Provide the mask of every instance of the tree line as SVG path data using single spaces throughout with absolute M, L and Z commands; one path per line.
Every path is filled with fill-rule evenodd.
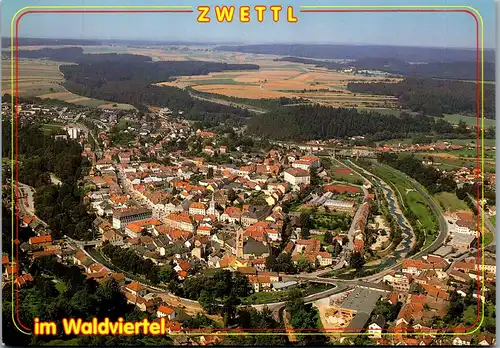
M 478 92 L 476 84 L 472 82 L 416 78 L 407 78 L 397 83 L 378 82 L 368 83 L 350 83 L 346 86 L 351 92 L 358 93 L 393 96 L 397 98 L 399 105 L 403 108 L 433 116 L 441 116 L 444 114 L 467 113 L 475 114 L 477 108 Z M 495 86 L 491 84 L 484 84 L 484 108 L 485 117 L 495 119 Z

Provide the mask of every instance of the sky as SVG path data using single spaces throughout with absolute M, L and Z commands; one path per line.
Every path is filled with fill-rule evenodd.
M 485 48 L 493 48 L 495 40 L 495 13 L 494 0 L 318 0 L 289 0 L 285 2 L 269 0 L 227 1 L 149 0 L 2 0 L 0 5 L 1 17 L 1 33 L 3 37 L 10 37 L 10 23 L 12 17 L 21 7 L 39 5 L 43 6 L 70 5 L 166 5 L 193 6 L 195 13 L 126 14 L 28 14 L 21 19 L 19 26 L 20 37 L 55 38 L 160 40 L 217 43 L 252 44 L 265 43 L 307 43 L 362 44 L 408 46 L 455 47 L 475 48 L 475 20 L 467 13 L 297 13 L 298 23 L 272 22 L 270 12 L 262 23 L 257 22 L 252 12 L 250 23 L 217 23 L 214 19 L 209 23 L 196 23 L 197 14 L 196 7 L 200 5 L 250 5 L 271 5 L 294 6 L 297 12 L 300 6 L 315 5 L 468 5 L 477 9 L 482 15 L 485 25 Z

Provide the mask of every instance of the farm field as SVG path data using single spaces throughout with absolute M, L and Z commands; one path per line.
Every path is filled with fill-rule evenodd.
M 337 107 L 380 108 L 387 110 L 396 105 L 396 99 L 392 97 L 369 95 L 356 95 L 345 88 L 350 81 L 380 81 L 386 77 L 369 77 L 332 71 L 303 64 L 280 61 L 274 61 L 278 56 L 211 51 L 211 48 L 191 46 L 187 47 L 181 46 L 128 47 L 107 45 L 109 46 L 87 46 L 83 47 L 85 53 L 126 53 L 150 56 L 155 61 L 176 61 L 195 60 L 234 63 L 248 63 L 260 65 L 260 69 L 256 71 L 237 71 L 214 73 L 202 76 L 180 76 L 174 81 L 157 84 L 183 88 L 190 86 L 199 91 L 252 99 L 290 97 L 302 97 L 312 101 Z M 44 98 L 53 98 L 77 104 L 96 107 L 111 103 L 104 101 L 96 100 L 72 94 L 59 85 L 64 79 L 57 67 L 62 63 L 40 60 L 21 60 L 20 65 L 20 95 L 37 96 Z M 10 89 L 10 60 L 3 60 L 4 92 Z M 33 46 L 20 49 L 38 49 L 41 47 Z M 119 108 L 131 108 L 127 105 L 120 105 Z
M 64 87 L 60 85 L 64 79 L 63 75 L 59 70 L 59 66 L 65 64 L 70 64 L 72 63 L 59 62 L 37 59 L 20 59 L 18 64 L 19 74 L 18 88 L 20 97 L 35 97 L 56 99 L 75 104 L 92 107 L 98 107 L 106 105 L 114 105 L 108 101 L 93 99 L 77 95 L 67 91 Z M 6 93 L 12 93 L 11 78 L 11 61 L 3 58 L 2 63 L 2 95 Z M 133 106 L 126 104 L 119 104 L 123 108 L 128 109 L 133 108 Z
M 472 126 L 476 126 L 476 124 L 477 120 L 475 115 L 470 115 L 452 114 L 448 114 L 443 116 L 443 119 L 453 124 L 457 124 L 461 121 L 464 121 L 467 125 Z M 487 127 L 495 126 L 495 120 L 485 118 L 484 121 L 484 126 Z M 439 117 L 435 118 L 438 119 L 442 119 Z
M 175 81 L 158 83 L 160 85 L 184 88 L 189 86 L 198 91 L 221 94 L 228 96 L 253 99 L 288 97 L 301 97 L 317 102 L 334 106 L 357 107 L 385 107 L 395 105 L 396 100 L 392 97 L 353 94 L 346 89 L 347 84 L 350 80 L 363 81 L 377 80 L 381 78 L 374 78 L 349 75 L 324 69 L 311 69 L 301 64 L 292 65 L 288 63 L 286 67 L 277 65 L 270 66 L 268 62 L 257 60 L 251 62 L 262 66 L 259 71 L 248 71 L 212 73 L 202 76 L 180 76 Z M 272 62 L 276 64 L 283 62 Z
M 446 192 L 442 192 L 433 196 L 443 209 L 444 210 L 450 212 L 454 212 L 463 210 L 467 210 L 469 209 L 466 203 L 463 201 L 457 198 L 457 197 L 454 193 Z

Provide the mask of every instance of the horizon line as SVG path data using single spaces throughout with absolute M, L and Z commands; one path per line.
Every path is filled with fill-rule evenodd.
M 414 48 L 435 49 L 460 50 L 475 50 L 475 47 L 463 46 L 420 46 L 414 45 L 392 44 L 368 43 L 345 43 L 323 42 L 293 42 L 285 41 L 263 42 L 248 42 L 222 41 L 224 40 L 210 42 L 206 40 L 199 41 L 193 40 L 167 39 L 152 39 L 130 38 L 89 38 L 37 37 L 19 37 L 19 39 L 58 40 L 92 41 L 136 41 L 145 43 L 168 44 L 173 44 L 182 45 L 180 44 L 190 45 L 211 46 L 216 45 L 220 46 L 224 45 L 239 46 L 266 45 L 319 45 L 348 46 L 369 46 L 392 47 Z M 483 51 L 495 51 L 495 47 L 483 47 Z M 2 39 L 11 39 L 8 37 L 2 36 Z

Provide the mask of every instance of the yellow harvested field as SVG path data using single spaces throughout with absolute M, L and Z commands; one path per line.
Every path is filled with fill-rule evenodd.
M 84 97 L 80 97 L 78 98 L 77 98 L 66 100 L 66 102 L 71 103 L 76 103 L 84 101 L 86 101 L 90 100 L 90 98 Z M 57 99 L 56 97 L 55 99 Z
M 333 71 L 312 65 L 283 61 L 274 61 L 280 56 L 231 52 L 214 51 L 209 47 L 184 46 L 180 45 L 147 48 L 101 45 L 103 46 L 87 46 L 83 47 L 85 53 L 125 53 L 149 56 L 155 61 L 182 61 L 191 60 L 256 64 L 260 66 L 259 70 L 217 72 L 201 76 L 179 76 L 174 81 L 157 83 L 161 86 L 172 86 L 180 88 L 190 87 L 199 91 L 251 99 L 289 97 L 305 98 L 315 102 L 340 107 L 390 107 L 396 105 L 396 99 L 392 97 L 355 94 L 347 90 L 347 83 L 352 82 L 370 82 L 388 80 L 386 76 L 365 76 Z M 64 63 L 28 59 L 19 61 L 19 87 L 21 94 L 46 98 L 55 98 L 71 102 L 103 107 L 112 107 L 113 103 L 86 98 L 66 91 L 60 84 L 64 79 L 59 70 L 59 65 Z M 3 91 L 10 91 L 10 60 L 2 60 Z M 128 107 L 123 104 L 117 104 L 118 108 Z M 30 46 L 25 49 L 35 49 L 40 47 Z M 396 82 L 400 79 L 390 79 L 391 82 Z
M 206 92 L 221 94 L 234 97 L 247 98 L 251 99 L 272 98 L 277 98 L 282 97 L 287 95 L 284 93 L 268 90 L 261 89 L 260 86 L 249 86 L 227 85 L 198 85 L 193 87 L 194 89 L 199 91 Z
M 72 93 L 68 92 L 59 92 L 57 93 L 49 93 L 41 95 L 40 96 L 41 98 L 48 99 L 46 98 L 54 99 L 58 99 L 67 100 L 68 97 L 72 97 L 73 95 Z
M 290 64 L 286 64 L 286 69 L 277 67 L 281 64 L 282 68 L 286 62 L 277 62 L 270 60 L 265 62 L 277 64 L 275 68 L 269 66 L 265 69 L 253 71 L 244 71 L 222 72 L 199 76 L 179 76 L 175 81 L 158 83 L 161 86 L 174 86 L 180 88 L 184 88 L 189 86 L 198 91 L 221 94 L 228 96 L 253 99 L 287 97 L 300 97 L 309 99 L 317 102 L 334 106 L 357 107 L 388 107 L 396 104 L 396 98 L 384 96 L 354 94 L 347 90 L 347 84 L 351 81 L 364 81 L 369 82 L 387 80 L 387 77 L 361 76 L 332 71 L 322 68 L 311 68 L 307 65 L 295 64 L 296 68 L 290 68 Z M 396 82 L 400 79 L 390 79 L 391 82 Z M 261 64 L 261 60 L 255 63 Z M 213 79 L 213 85 L 209 81 Z
M 66 65 L 71 63 L 58 62 L 36 59 L 20 59 L 18 65 L 18 88 L 20 96 L 33 97 L 35 96 L 44 99 L 56 99 L 72 103 L 86 105 L 99 106 L 110 102 L 108 101 L 102 101 L 85 97 L 71 93 L 64 88 L 61 84 L 64 79 L 63 75 L 59 70 L 59 65 Z M 12 93 L 11 88 L 11 61 L 8 59 L 2 59 L 2 95 L 6 93 Z M 132 108 L 132 106 L 125 104 L 119 104 L 121 108 Z M 38 46 L 30 46 L 29 49 L 34 49 Z

